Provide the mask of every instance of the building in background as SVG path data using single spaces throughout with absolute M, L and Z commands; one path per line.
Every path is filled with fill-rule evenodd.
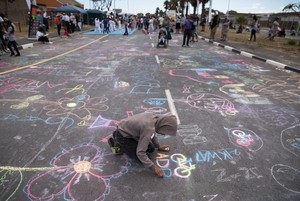
M 30 10 L 30 6 L 29 8 L 27 0 L 1 0 L 0 3 L 0 13 L 2 13 L 7 16 L 7 18 L 16 23 L 23 24 L 24 24 L 28 23 L 28 13 Z

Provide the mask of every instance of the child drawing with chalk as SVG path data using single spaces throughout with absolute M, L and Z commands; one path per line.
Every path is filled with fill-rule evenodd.
M 169 145 L 160 146 L 157 136 L 157 134 L 175 136 L 177 131 L 177 121 L 176 117 L 170 113 L 162 114 L 151 113 L 145 112 L 147 113 L 140 113 L 122 120 L 121 120 L 116 129 L 113 133 L 113 137 L 109 138 L 108 142 L 114 154 L 120 154 L 125 153 L 131 158 L 136 159 L 146 166 L 153 170 L 155 174 L 161 177 L 164 175 L 162 169 L 154 164 L 149 157 L 149 154 L 154 152 L 157 147 L 158 151 L 167 152 L 171 150 Z

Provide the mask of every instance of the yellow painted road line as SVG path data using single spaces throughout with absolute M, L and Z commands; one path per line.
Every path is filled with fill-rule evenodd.
M 37 65 L 47 62 L 52 60 L 63 56 L 71 53 L 81 49 L 90 45 L 108 36 L 109 35 L 105 35 L 101 37 L 100 38 L 89 43 L 74 49 L 69 51 L 53 57 L 48 59 L 43 60 L 35 63 L 24 66 L 10 70 L 2 72 L 0 72 L 0 76 L 1 75 L 13 72 L 27 68 Z

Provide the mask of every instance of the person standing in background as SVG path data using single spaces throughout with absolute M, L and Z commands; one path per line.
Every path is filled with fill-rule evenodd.
M 190 16 L 187 16 L 187 17 L 183 25 L 184 29 L 183 42 L 182 47 L 185 46 L 186 43 L 187 47 L 189 47 L 189 44 L 190 38 L 192 34 L 192 29 L 193 21 L 192 21 Z
M 61 30 L 61 15 L 56 15 L 56 17 L 54 19 L 55 24 L 56 24 L 58 36 L 61 36 L 60 32 Z
M 216 32 L 220 21 L 219 16 L 220 15 L 215 15 L 211 23 L 210 24 L 210 29 L 211 29 L 209 41 L 212 41 L 210 42 L 214 41 Z
M 129 20 L 127 16 L 127 15 L 126 13 L 124 19 L 125 31 L 123 35 L 128 35 L 128 20 Z
M 278 23 L 279 18 L 277 17 L 276 17 L 273 23 L 272 28 L 272 37 L 271 35 L 270 40 L 272 40 L 273 41 L 275 37 L 275 35 L 276 37 L 279 29 L 279 21 Z
M 95 26 L 94 32 L 100 32 L 101 34 L 100 25 L 100 21 L 98 17 L 96 17 L 94 21 L 95 25 Z
M 221 34 L 221 41 L 226 41 L 227 39 L 227 37 L 229 29 L 229 24 L 230 22 L 228 18 L 227 19 L 227 15 L 224 20 L 223 19 Z
M 43 14 L 43 23 L 45 26 L 45 31 L 49 32 L 48 31 L 49 29 L 49 25 L 48 21 L 50 18 L 50 16 L 48 16 L 46 9 Z
M 256 16 L 257 15 L 254 15 L 252 21 L 250 25 L 251 34 L 249 40 L 250 41 L 251 41 L 253 37 L 253 41 L 256 41 L 256 33 L 258 29 L 258 20 Z

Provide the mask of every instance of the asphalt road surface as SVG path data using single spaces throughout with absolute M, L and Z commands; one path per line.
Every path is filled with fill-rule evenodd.
M 300 200 L 300 75 L 293 72 L 283 71 L 265 63 L 242 56 L 205 42 L 191 43 L 191 47 L 181 47 L 183 35 L 173 35 L 169 48 L 156 48 L 157 34 L 145 35 L 139 31 L 129 36 L 117 35 L 104 36 L 79 34 L 69 39 L 57 39 L 53 45 L 38 45 L 33 48 L 21 51 L 22 57 L 1 57 L 0 66 L 0 200 L 69 200 L 88 201 L 92 200 L 157 201 L 218 201 L 222 200 L 265 201 Z M 178 131 L 176 137 L 159 136 L 160 143 L 170 145 L 170 152 L 153 154 L 151 158 L 157 165 L 163 168 L 164 178 L 159 178 L 149 169 L 123 155 L 114 156 L 107 145 L 107 140 L 121 119 L 141 112 L 172 113 L 178 116 Z

